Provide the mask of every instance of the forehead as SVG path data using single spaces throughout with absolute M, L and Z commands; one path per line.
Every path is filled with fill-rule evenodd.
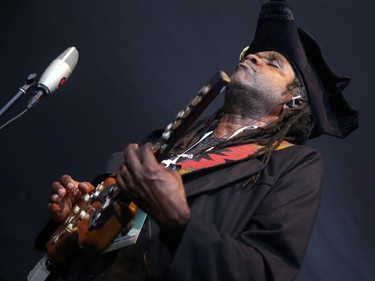
M 281 67 L 284 71 L 286 74 L 290 74 L 294 77 L 296 76 L 295 73 L 294 69 L 292 65 L 289 61 L 284 55 L 279 52 L 275 51 L 261 51 L 254 54 L 260 57 L 263 57 L 267 59 L 275 59 L 279 62 Z
M 261 56 L 269 57 L 274 58 L 272 57 L 279 59 L 284 63 L 288 65 L 292 68 L 292 66 L 288 59 L 281 53 L 276 51 L 260 51 L 255 53 L 256 55 Z

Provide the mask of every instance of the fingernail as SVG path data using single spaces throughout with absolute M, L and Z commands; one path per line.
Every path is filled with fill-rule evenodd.
M 120 167 L 120 173 L 123 174 L 126 170 L 126 168 L 124 164 L 123 163 Z
M 67 184 L 67 188 L 72 189 L 74 188 L 74 184 L 70 182 Z
M 63 190 L 62 188 L 58 190 L 58 194 L 61 196 L 64 196 L 65 194 L 64 188 Z

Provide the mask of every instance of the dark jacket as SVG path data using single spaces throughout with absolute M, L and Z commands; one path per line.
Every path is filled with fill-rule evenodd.
M 111 270 L 110 280 L 148 280 L 148 274 L 158 279 L 178 281 L 189 280 L 250 280 L 254 281 L 275 280 L 281 281 L 293 280 L 300 269 L 319 206 L 323 171 L 322 159 L 319 153 L 313 149 L 303 146 L 292 146 L 273 153 L 270 161 L 266 168 L 257 158 L 226 164 L 222 166 L 197 171 L 183 176 L 185 186 L 191 211 L 191 217 L 183 233 L 173 234 L 164 232 L 153 222 L 145 222 L 144 232 L 137 244 L 121 250 Z M 262 170 L 261 175 L 254 186 L 243 186 L 252 175 Z M 118 167 L 118 163 L 113 162 L 114 167 Z M 136 277 L 145 273 L 144 277 Z M 125 277 L 128 273 L 133 277 Z

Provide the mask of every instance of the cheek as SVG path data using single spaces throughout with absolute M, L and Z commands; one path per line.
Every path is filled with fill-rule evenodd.
M 272 91 L 276 95 L 280 96 L 281 98 L 285 97 L 285 96 L 287 89 L 287 84 L 285 77 L 283 77 L 279 75 L 275 74 L 277 75 L 272 75 L 263 80 L 263 85 L 268 88 L 268 90 Z

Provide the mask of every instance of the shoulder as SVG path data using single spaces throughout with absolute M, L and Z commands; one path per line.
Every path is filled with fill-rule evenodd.
M 277 178 L 290 174 L 294 175 L 299 174 L 309 174 L 315 178 L 317 177 L 321 178 L 323 173 L 324 164 L 322 154 L 314 148 L 306 146 L 300 145 L 294 145 L 274 152 L 266 168 L 270 174 L 277 175 Z
M 288 160 L 288 162 L 298 161 L 302 159 L 310 158 L 314 158 L 318 161 L 323 161 L 323 158 L 319 151 L 314 148 L 302 145 L 292 145 L 292 146 L 282 149 L 275 151 L 272 156 L 271 159 L 278 161 L 284 161 Z
M 269 186 L 267 198 L 271 198 L 265 204 L 274 204 L 281 207 L 286 201 L 291 202 L 305 202 L 301 205 L 311 206 L 312 205 L 316 207 L 319 203 L 321 191 L 323 184 L 323 173 L 324 169 L 322 156 L 316 149 L 304 146 L 295 145 L 281 150 L 275 151 L 271 157 L 265 169 L 255 185 Z M 269 208 L 274 208 L 271 205 Z

